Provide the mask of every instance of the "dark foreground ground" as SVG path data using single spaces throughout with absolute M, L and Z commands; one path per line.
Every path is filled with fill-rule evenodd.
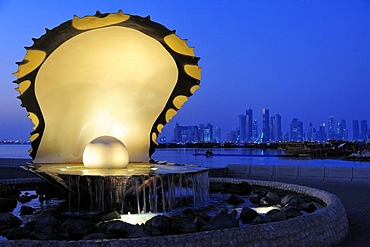
M 324 190 L 332 193 L 338 196 L 344 205 L 347 213 L 349 223 L 350 231 L 346 239 L 338 246 L 343 247 L 352 247 L 350 246 L 359 247 L 370 246 L 370 183 L 366 183 L 342 181 L 304 180 L 290 180 L 278 179 L 277 181 L 302 185 Z M 35 178 L 36 176 L 20 168 L 8 167 L 0 167 L 0 180 L 6 179 L 23 178 Z

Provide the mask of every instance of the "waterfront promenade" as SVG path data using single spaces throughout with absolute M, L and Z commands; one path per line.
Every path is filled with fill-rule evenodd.
M 310 179 L 302 177 L 282 177 L 260 176 L 258 180 L 269 180 L 302 185 L 324 190 L 332 193 L 338 196 L 344 205 L 348 218 L 350 230 L 348 235 L 344 241 L 339 245 L 340 247 L 361 246 L 370 246 L 369 240 L 370 236 L 370 180 L 364 180 L 332 179 L 327 180 L 322 178 Z M 36 178 L 36 176 L 15 166 L 9 166 L 0 165 L 0 181 L 11 181 L 8 179 L 32 178 Z M 228 173 L 224 170 L 220 172 L 227 176 L 235 177 L 236 176 Z M 238 177 L 243 177 L 239 175 Z

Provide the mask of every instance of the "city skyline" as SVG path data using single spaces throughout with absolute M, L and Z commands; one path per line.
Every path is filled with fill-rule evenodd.
M 1 67 L 0 90 L 0 139 L 27 139 L 32 129 L 32 123 L 27 117 L 27 111 L 20 106 L 21 102 L 17 99 L 18 93 L 14 91 L 16 85 L 11 82 L 16 78 L 11 74 L 17 70 L 16 62 L 22 61 L 25 54 L 24 46 L 32 46 L 32 38 L 37 38 L 45 33 L 45 28 L 51 29 L 68 20 L 72 19 L 74 15 L 81 16 L 92 15 L 98 10 L 103 13 L 116 12 L 121 9 L 126 13 L 143 16 L 150 15 L 152 20 L 177 31 L 179 38 L 188 39 L 188 44 L 195 47 L 195 54 L 201 58 L 199 64 L 203 69 L 200 89 L 189 100 L 173 119 L 163 128 L 164 136 L 170 136 L 176 122 L 192 125 L 209 122 L 221 128 L 226 136 L 226 131 L 236 128 L 239 114 L 245 114 L 246 109 L 255 109 L 255 114 L 263 108 L 270 109 L 270 116 L 280 113 L 284 125 L 296 117 L 308 125 L 310 120 L 315 126 L 327 121 L 329 115 L 334 115 L 338 121 L 345 119 L 350 127 L 353 120 L 370 120 L 370 76 L 369 72 L 370 64 L 370 18 L 370 5 L 367 1 L 350 2 L 342 0 L 333 2 L 261 1 L 234 1 L 232 5 L 227 1 L 187 1 L 181 2 L 138 1 L 115 2 L 90 1 L 88 5 L 82 2 L 52 2 L 43 0 L 35 2 L 15 1 L 0 1 L 0 26 L 3 34 L 0 40 Z M 260 113 L 258 113 L 258 125 L 262 127 Z
M 265 143 L 271 141 L 275 142 L 284 141 L 314 141 L 342 140 L 357 141 L 362 140 L 369 141 L 370 131 L 367 120 L 354 120 L 336 119 L 333 115 L 328 116 L 327 121 L 322 121 L 316 124 L 311 121 L 305 123 L 297 118 L 284 121 L 287 122 L 283 128 L 282 126 L 283 118 L 279 113 L 269 116 L 270 109 L 263 108 L 261 116 L 260 127 L 255 130 L 255 125 L 258 126 L 258 120 L 255 116 L 253 119 L 253 109 L 250 108 L 246 110 L 246 114 L 241 114 L 237 116 L 236 125 L 235 129 L 223 130 L 218 126 L 211 123 L 195 125 L 183 125 L 177 122 L 173 130 L 173 134 L 166 136 L 162 133 L 159 137 L 159 142 L 163 143 L 168 142 L 176 142 L 180 143 L 191 142 L 236 142 L 240 143 L 261 142 Z M 205 124 L 210 130 L 211 138 L 204 139 L 202 134 Z M 217 138 L 215 135 L 212 141 L 212 131 L 213 125 L 219 134 Z M 248 117 L 251 117 L 253 123 L 249 129 L 247 122 Z M 357 134 L 355 127 L 357 122 Z M 247 133 L 251 133 L 249 139 Z M 268 135 L 262 134 L 267 131 Z M 236 141 L 229 141 L 234 138 Z M 221 141 L 216 141 L 218 138 Z M 267 120 L 266 125 L 264 122 Z

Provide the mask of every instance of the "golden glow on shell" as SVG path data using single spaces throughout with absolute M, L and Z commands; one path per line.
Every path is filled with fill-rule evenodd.
M 178 109 L 180 109 L 183 105 L 188 99 L 188 97 L 181 95 L 180 95 L 176 97 L 173 101 L 174 106 Z
M 26 75 L 27 75 L 38 67 L 44 60 L 46 56 L 46 52 L 38 50 L 27 50 L 27 52 L 24 59 L 25 63 L 19 65 L 18 69 L 19 70 L 13 74 L 19 78 L 21 78 Z
M 157 136 L 157 135 L 154 131 L 152 134 L 152 141 L 156 144 L 158 145 L 157 140 L 156 142 Z
M 34 113 L 30 112 L 29 111 L 28 119 L 29 117 L 34 125 L 33 128 L 34 131 L 36 129 L 39 124 L 39 120 L 38 118 Z
M 190 91 L 193 95 L 194 94 L 196 90 L 200 88 L 200 86 L 198 85 L 196 85 L 194 86 L 190 89 Z
M 22 82 L 21 82 L 15 90 L 18 91 L 21 96 L 30 86 L 31 84 L 31 81 L 30 80 L 26 80 Z
M 165 116 L 166 120 L 166 122 L 169 122 L 172 118 L 174 116 L 177 114 L 177 111 L 171 108 L 169 109 L 168 109 Z
M 29 139 L 31 142 L 35 140 L 40 136 L 38 135 L 40 134 L 37 133 L 33 134 L 33 135 L 29 137 Z
M 184 68 L 186 73 L 190 76 L 198 80 L 202 79 L 201 78 L 201 70 L 203 70 L 199 67 L 195 65 L 185 65 Z
M 194 52 L 194 48 L 190 48 L 186 43 L 186 40 L 183 40 L 179 38 L 176 34 L 170 34 L 164 38 L 165 43 L 173 50 L 178 53 L 181 54 L 189 56 L 195 56 Z
M 164 126 L 163 124 L 158 124 L 157 129 L 159 133 L 161 133 Z
M 72 21 L 72 26 L 77 29 L 80 30 L 86 30 L 103 27 L 108 26 L 126 21 L 130 18 L 130 15 L 123 14 L 120 10 L 117 14 L 110 14 L 107 16 L 102 18 L 100 17 L 92 16 L 88 16 L 81 18 L 74 16 L 73 20 Z

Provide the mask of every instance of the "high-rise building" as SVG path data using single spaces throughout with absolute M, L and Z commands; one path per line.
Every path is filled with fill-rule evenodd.
M 215 142 L 217 143 L 221 143 L 221 129 L 220 127 L 216 127 L 215 130 Z
M 204 124 L 199 124 L 198 129 L 198 142 L 204 142 Z
M 295 118 L 291 121 L 290 128 L 290 141 L 296 142 L 303 141 L 304 139 L 303 126 L 303 122 L 298 120 L 299 119 Z
M 198 142 L 198 127 L 196 126 L 180 126 L 177 122 L 174 131 L 174 141 L 177 143 L 183 143 L 194 142 Z
M 364 141 L 365 141 L 369 140 L 368 131 L 367 120 L 361 120 L 361 128 L 360 139 Z
M 307 141 L 312 142 L 316 141 L 315 140 L 315 134 L 316 130 L 314 126 L 313 127 L 312 122 L 310 122 L 308 127 L 307 136 Z
M 253 134 L 253 113 L 252 109 L 248 109 L 247 111 L 246 109 L 246 141 L 249 142 L 254 141 Z
M 235 130 L 233 130 L 227 133 L 226 141 L 230 143 L 236 143 L 237 139 L 237 134 Z
M 269 113 L 269 109 L 263 108 L 262 111 L 262 142 L 266 142 L 270 141 L 270 134 Z
M 281 123 L 281 116 L 278 114 L 277 114 L 273 117 L 271 117 L 271 136 L 270 135 L 272 141 L 278 142 L 283 140 L 282 136 Z
M 252 140 L 250 141 L 254 141 L 253 142 L 257 140 L 259 135 L 258 130 L 258 122 L 256 119 L 253 121 L 252 130 Z
M 327 139 L 325 123 L 323 123 L 323 124 L 319 126 L 319 131 L 317 133 L 316 137 L 316 141 L 323 142 L 325 142 Z
M 337 123 L 335 133 L 335 139 L 338 140 L 347 140 L 348 138 L 348 132 L 346 127 L 346 123 L 344 119 L 339 123 Z
M 207 143 L 212 141 L 213 139 L 213 125 L 209 124 L 207 124 L 204 128 L 204 142 L 206 142 Z
M 328 127 L 328 140 L 334 140 L 335 138 L 335 129 L 334 120 L 334 116 L 329 116 Z
M 239 143 L 245 143 L 246 139 L 246 115 L 242 114 L 243 115 L 239 115 L 239 128 L 240 134 L 239 139 Z
M 359 140 L 360 136 L 359 125 L 359 121 L 357 120 L 353 120 L 353 135 L 352 140 L 355 141 Z

